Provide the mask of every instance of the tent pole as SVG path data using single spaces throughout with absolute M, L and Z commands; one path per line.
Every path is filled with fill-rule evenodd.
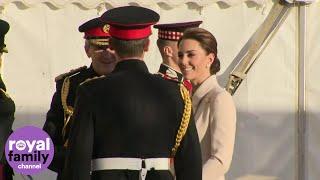
M 306 119 L 306 95 L 305 88 L 306 84 L 305 71 L 306 39 L 306 3 L 299 3 L 298 7 L 299 13 L 299 51 L 298 74 L 298 117 L 297 121 L 298 139 L 298 167 L 297 165 L 298 171 L 298 180 L 308 180 L 307 174 L 307 170 L 306 155 L 307 150 L 306 127 L 307 124 Z

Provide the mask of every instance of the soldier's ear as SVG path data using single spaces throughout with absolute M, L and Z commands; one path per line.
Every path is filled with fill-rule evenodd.
M 169 46 L 164 46 L 163 49 L 164 54 L 169 57 L 173 57 L 173 49 Z

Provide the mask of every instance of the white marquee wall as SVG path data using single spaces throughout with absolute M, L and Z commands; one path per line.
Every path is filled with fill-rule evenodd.
M 307 115 L 307 121 L 308 125 L 306 134 L 308 138 L 306 143 L 308 144 L 307 149 L 308 154 L 306 155 L 308 160 L 307 165 L 308 172 L 307 173 L 311 179 L 320 179 L 320 173 L 319 169 L 320 165 L 320 157 L 319 155 L 320 143 L 319 139 L 320 135 L 319 126 L 320 128 L 320 109 L 319 111 L 320 103 L 320 82 L 319 84 L 320 77 L 320 73 L 319 69 L 320 65 L 320 51 L 319 53 L 320 45 L 320 22 L 316 20 L 320 14 L 320 4 L 319 2 L 310 6 L 308 13 L 308 19 L 307 23 L 309 27 L 307 35 L 307 41 L 306 72 L 307 82 L 306 86 L 307 90 L 306 92 L 307 97 L 306 101 Z
M 11 24 L 11 28 L 6 38 L 9 53 L 4 55 L 4 67 L 2 72 L 10 93 L 14 99 L 17 107 L 15 128 L 28 124 L 32 124 L 41 127 L 44 122 L 46 113 L 49 107 L 52 95 L 55 90 L 54 77 L 69 70 L 89 63 L 83 49 L 83 42 L 82 35 L 77 31 L 78 25 L 104 11 L 105 7 L 109 8 L 128 4 L 145 6 L 153 9 L 161 15 L 160 23 L 164 23 L 195 20 L 204 20 L 202 27 L 211 31 L 217 38 L 219 45 L 219 55 L 222 62 L 222 67 L 219 77 L 220 82 L 224 84 L 230 69 L 230 64 L 251 36 L 261 24 L 273 5 L 273 0 L 257 0 L 181 1 L 168 0 L 142 1 L 107 1 L 105 5 L 103 0 L 4 0 L 0 2 L 0 7 L 4 7 L 0 16 Z M 234 97 L 238 111 L 237 134 L 235 150 L 232 166 L 228 174 L 228 179 L 246 179 L 243 177 L 253 177 L 253 179 L 262 179 L 262 176 L 277 179 L 291 180 L 296 178 L 297 156 L 296 127 L 298 86 L 297 82 L 298 72 L 298 11 L 295 7 L 286 20 L 238 90 Z M 320 23 L 319 18 L 320 2 L 307 6 L 307 53 L 306 62 L 307 82 L 306 86 L 307 104 L 307 121 L 308 125 L 307 134 L 307 174 L 310 180 L 319 179 L 320 156 L 317 152 L 320 148 L 318 127 L 320 127 L 320 85 L 319 81 L 320 73 L 319 68 L 320 48 Z M 146 57 L 147 64 L 151 72 L 155 72 L 160 64 L 160 56 L 154 43 Z M 36 179 L 54 179 L 54 173 L 49 171 L 34 177 Z M 155 31 L 151 38 L 155 41 L 157 32 Z M 20 179 L 18 174 L 15 179 Z

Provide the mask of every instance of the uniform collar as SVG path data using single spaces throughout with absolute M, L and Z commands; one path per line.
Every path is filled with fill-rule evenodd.
M 90 75 L 91 74 L 94 76 L 99 76 L 99 74 L 95 72 L 95 70 L 93 68 L 92 63 L 88 69 L 87 69 Z
M 173 81 L 183 82 L 184 79 L 182 73 L 178 72 L 169 66 L 163 63 L 160 66 L 158 73 L 159 74 L 165 78 L 166 79 L 175 80 Z
M 126 59 L 128 60 L 124 60 L 117 63 L 115 68 L 114 71 L 114 72 L 123 71 L 138 71 L 145 72 L 149 73 L 148 69 L 144 61 L 136 59 Z
M 211 90 L 218 85 L 217 78 L 216 80 L 216 75 L 211 75 L 201 84 L 195 92 L 192 97 L 192 103 L 194 107 L 197 107 L 203 97 Z

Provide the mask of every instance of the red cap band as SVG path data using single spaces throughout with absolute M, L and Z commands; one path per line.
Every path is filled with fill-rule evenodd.
M 152 26 L 148 26 L 144 28 L 136 29 L 120 29 L 116 27 L 111 25 L 110 27 L 110 31 L 109 32 L 111 36 L 121 39 L 126 40 L 131 40 L 142 39 L 147 37 L 152 34 L 151 27 Z
M 96 27 L 98 28 L 94 28 L 89 30 L 85 32 L 84 38 L 86 39 L 92 37 L 109 37 L 110 35 L 110 34 L 105 32 L 102 27 Z

